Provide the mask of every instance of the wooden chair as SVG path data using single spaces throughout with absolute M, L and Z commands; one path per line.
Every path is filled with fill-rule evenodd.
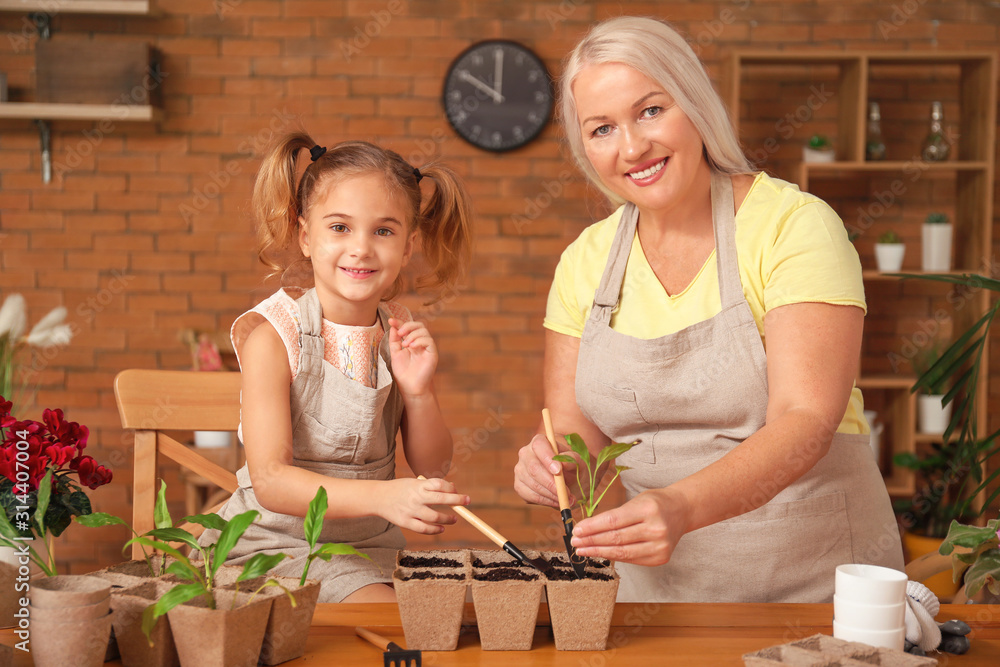
M 231 494 L 237 487 L 235 473 L 222 467 L 166 434 L 165 431 L 186 430 L 235 431 L 239 426 L 241 377 L 239 372 L 202 372 L 130 369 L 117 374 L 114 383 L 115 395 L 123 428 L 135 430 L 132 528 L 141 535 L 154 527 L 154 507 L 157 489 L 158 458 L 161 454 L 179 463 L 182 467 L 210 481 Z M 196 534 L 202 528 L 194 524 L 184 524 L 183 528 Z M 142 558 L 139 545 L 133 545 L 132 558 Z

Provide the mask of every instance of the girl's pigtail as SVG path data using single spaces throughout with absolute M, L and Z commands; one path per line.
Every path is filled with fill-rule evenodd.
M 309 149 L 316 144 L 306 133 L 294 133 L 285 136 L 265 157 L 258 171 L 254 186 L 251 203 L 257 224 L 257 250 L 259 260 L 270 269 L 268 278 L 281 273 L 284 267 L 276 261 L 275 254 L 295 243 L 298 217 L 300 213 L 296 184 L 296 158 L 301 149 Z
M 421 232 L 423 256 L 429 268 L 428 273 L 417 279 L 417 287 L 429 289 L 437 294 L 430 303 L 440 300 L 447 289 L 454 286 L 468 270 L 471 256 L 472 234 L 472 219 L 471 202 L 456 173 L 442 165 L 431 164 L 419 168 L 421 177 L 434 182 L 433 191 L 420 214 L 419 228 Z

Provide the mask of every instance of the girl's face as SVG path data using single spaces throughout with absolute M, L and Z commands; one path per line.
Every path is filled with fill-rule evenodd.
M 592 64 L 581 70 L 572 85 L 581 135 L 587 157 L 605 186 L 620 197 L 635 204 L 640 210 L 667 211 L 679 204 L 692 189 L 696 176 L 707 174 L 701 137 L 687 116 L 659 84 L 633 68 L 621 63 Z
M 300 218 L 299 244 L 303 254 L 311 259 L 316 286 L 326 319 L 345 325 L 368 326 L 374 323 L 379 302 L 391 287 L 412 254 L 415 234 L 409 232 L 411 212 L 402 193 L 392 194 L 382 173 L 364 173 L 336 180 L 319 192 L 305 218 Z

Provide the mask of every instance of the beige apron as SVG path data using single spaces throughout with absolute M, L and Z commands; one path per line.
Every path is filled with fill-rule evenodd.
M 379 350 L 377 387 L 371 388 L 349 378 L 324 359 L 324 340 L 322 336 L 322 310 L 314 288 L 298 299 L 301 323 L 299 372 L 290 387 L 293 451 L 293 465 L 331 477 L 343 479 L 393 480 L 395 439 L 403 408 L 402 399 L 391 377 L 388 335 L 383 337 Z M 391 582 L 397 550 L 405 547 L 405 540 L 399 528 L 378 516 L 325 521 L 320 542 L 348 543 L 369 556 L 372 562 L 356 556 L 335 556 L 328 562 L 317 559 L 310 565 L 309 578 L 323 581 L 319 602 L 337 602 L 367 584 Z M 256 553 L 284 553 L 291 556 L 274 569 L 275 574 L 300 577 L 309 549 L 304 537 L 302 518 L 269 511 L 258 504 L 246 465 L 237 472 L 239 488 L 218 513 L 226 519 L 253 508 L 262 514 L 231 552 L 228 564 L 241 564 Z M 378 313 L 384 328 L 390 316 L 380 305 Z M 207 532 L 203 539 L 212 540 L 216 534 Z M 330 505 L 338 502 L 335 497 L 329 498 Z
M 645 490 L 667 487 L 713 463 L 764 426 L 768 394 L 765 351 L 751 311 L 742 291 L 735 241 L 734 202 L 730 177 L 713 173 L 712 202 L 721 308 L 716 316 L 660 338 L 645 341 L 612 331 L 609 320 L 618 303 L 639 214 L 632 204 L 626 205 L 580 344 L 575 393 L 583 414 L 614 442 L 641 440 L 641 444 L 617 459 L 619 464 L 632 467 L 621 475 L 629 500 Z M 762 602 L 819 602 L 832 600 L 835 566 L 844 563 L 870 563 L 903 569 L 900 540 L 887 492 L 870 450 L 868 436 L 836 433 L 826 457 L 760 508 L 684 535 L 667 564 L 653 568 L 620 563 L 619 601 Z M 760 483 L 762 495 L 789 482 L 784 471 L 775 469 L 773 478 Z M 816 443 L 802 442 L 803 453 Z

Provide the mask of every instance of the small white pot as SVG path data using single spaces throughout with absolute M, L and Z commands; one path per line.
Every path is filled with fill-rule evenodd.
M 875 251 L 876 261 L 878 270 L 882 272 L 895 272 L 901 270 L 905 251 L 905 244 L 901 243 L 875 243 Z
M 953 228 L 951 224 L 926 224 L 922 224 L 922 269 L 926 272 L 946 272 L 952 270 L 952 248 Z
M 195 446 L 205 448 L 222 448 L 229 447 L 232 441 L 232 432 L 228 431 L 194 431 L 194 442 Z
M 951 419 L 952 403 L 942 406 L 943 395 L 935 395 L 919 394 L 918 399 L 918 425 L 920 433 L 939 434 L 945 431 Z
M 835 161 L 836 157 L 835 150 L 819 150 L 813 149 L 807 146 L 803 146 L 803 161 L 809 163 L 830 163 Z

